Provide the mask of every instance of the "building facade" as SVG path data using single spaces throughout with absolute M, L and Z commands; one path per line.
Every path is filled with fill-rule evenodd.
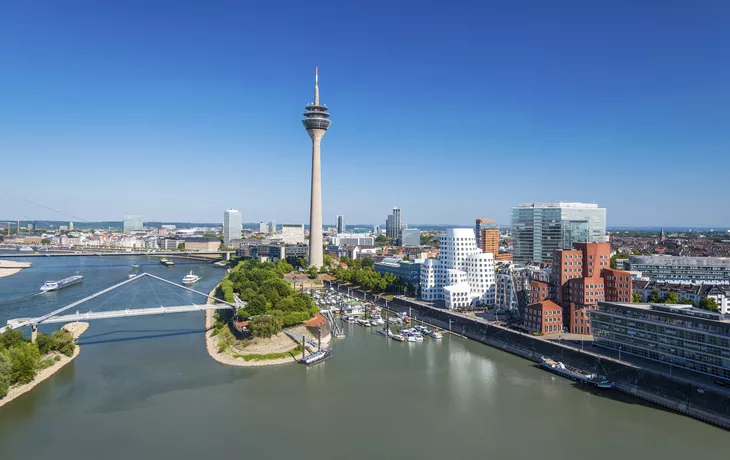
M 730 381 L 730 321 L 720 314 L 698 309 L 688 305 L 675 305 L 599 302 L 598 309 L 591 312 L 594 336 L 596 345 L 626 353 Z
M 542 300 L 542 301 L 530 304 L 526 308 L 523 317 L 523 325 L 533 332 L 544 334 L 558 333 L 563 331 L 562 308 L 550 300 Z
M 305 242 L 305 232 L 303 224 L 282 224 L 282 231 L 281 233 L 283 242 L 287 244 L 297 244 Z
M 610 269 L 610 243 L 574 243 L 574 249 L 562 249 L 554 251 L 551 282 L 557 304 L 563 308 L 564 326 L 570 333 L 591 334 L 591 325 L 588 312 L 596 308 L 599 301 L 632 302 L 632 280 L 630 272 Z
M 631 255 L 628 264 L 630 270 L 641 272 L 642 276 L 655 281 L 663 281 L 677 283 L 708 284 L 730 284 L 730 258 L 712 257 L 695 257 L 662 255 L 642 256 Z
M 130 215 L 124 216 L 123 223 L 123 233 L 129 233 L 143 230 L 143 222 L 141 216 L 137 215 Z
M 511 228 L 512 240 L 514 247 L 513 258 L 516 262 L 525 263 L 550 263 L 553 259 L 553 251 L 561 249 L 571 249 L 576 242 L 607 242 L 606 225 L 606 208 L 600 208 L 595 204 L 558 202 L 549 203 L 531 203 L 513 207 L 511 211 Z
M 440 251 L 438 259 L 425 259 L 421 269 L 421 296 L 423 300 L 443 300 L 447 308 L 463 308 L 478 304 L 494 305 L 496 294 L 494 267 L 494 259 L 492 254 L 484 254 L 477 248 L 473 229 L 453 229 L 447 229 L 446 234 L 440 237 Z
M 414 246 L 420 246 L 421 242 L 420 238 L 421 234 L 420 229 L 403 229 L 401 232 L 401 236 L 400 245 L 403 246 L 413 247 Z
M 345 222 L 344 215 L 338 215 L 336 219 L 336 223 L 337 233 L 346 233 L 346 226 Z
M 385 258 L 381 262 L 377 262 L 373 265 L 375 271 L 382 274 L 391 273 L 405 282 L 411 282 L 416 290 L 420 283 L 420 276 L 422 260 L 412 261 L 405 261 L 393 258 Z
M 329 239 L 332 245 L 342 246 L 340 245 L 353 246 L 374 246 L 374 239 L 372 236 L 368 236 L 364 234 L 343 233 Z
M 399 241 L 401 237 L 402 224 L 401 219 L 401 211 L 398 207 L 394 207 L 391 215 L 388 216 L 386 220 L 386 236 L 391 239 Z
M 240 211 L 233 209 L 229 209 L 224 212 L 223 227 L 223 243 L 227 248 L 230 244 L 231 240 L 237 239 L 241 239 L 242 231 L 242 217 Z
M 198 237 L 187 237 L 184 241 L 184 246 L 185 250 L 190 251 L 202 251 L 206 252 L 211 251 L 218 251 L 220 246 L 221 242 L 219 238 Z

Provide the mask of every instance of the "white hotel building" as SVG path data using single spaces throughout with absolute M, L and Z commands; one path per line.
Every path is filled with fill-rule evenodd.
M 494 256 L 490 253 L 483 253 L 476 245 L 474 230 L 469 228 L 448 229 L 446 235 L 440 236 L 440 251 L 438 259 L 426 259 L 421 268 L 420 282 L 422 299 L 427 301 L 436 300 L 444 300 L 446 307 L 450 309 L 467 307 L 474 304 L 494 305 L 496 286 L 495 288 Z

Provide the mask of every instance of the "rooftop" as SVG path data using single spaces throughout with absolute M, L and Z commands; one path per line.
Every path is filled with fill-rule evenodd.
M 595 203 L 564 202 L 546 202 L 544 203 L 522 203 L 517 207 L 528 208 L 590 208 L 597 209 L 598 205 Z
M 660 255 L 655 255 L 643 256 L 633 255 L 629 257 L 629 264 L 661 265 L 666 266 L 695 266 L 699 267 L 712 266 L 726 267 L 730 268 L 730 258 L 724 257 L 700 257 L 682 256 Z
M 717 313 L 697 308 L 691 305 L 679 304 L 658 304 L 636 303 L 600 302 L 599 302 L 599 306 L 604 305 L 616 305 L 636 309 L 650 311 L 654 311 L 698 318 L 726 323 L 730 324 L 730 317 Z

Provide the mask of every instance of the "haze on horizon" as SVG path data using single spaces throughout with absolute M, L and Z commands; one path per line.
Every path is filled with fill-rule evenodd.
M 315 65 L 320 67 L 321 101 L 330 107 L 332 126 L 322 144 L 323 207 L 325 224 L 344 214 L 348 223 L 383 223 L 394 205 L 401 208 L 404 223 L 470 223 L 479 216 L 509 224 L 509 207 L 525 202 L 553 200 L 595 202 L 607 209 L 608 226 L 729 226 L 728 190 L 730 78 L 730 5 L 726 2 L 579 2 L 419 2 L 418 6 L 381 2 L 353 5 L 336 2 L 284 2 L 237 5 L 211 2 L 144 2 L 136 0 L 114 4 L 9 1 L 0 19 L 0 166 L 1 175 L 0 217 L 27 220 L 120 220 L 124 214 L 140 214 L 145 221 L 220 222 L 225 208 L 241 209 L 244 221 L 308 222 L 311 144 L 300 122 L 305 104 L 311 102 Z

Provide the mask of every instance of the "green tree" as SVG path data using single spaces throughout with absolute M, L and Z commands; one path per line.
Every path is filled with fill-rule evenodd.
M 313 279 L 317 278 L 318 274 L 318 271 L 316 267 L 314 266 L 312 266 L 309 270 L 308 272 L 311 279 Z
M 257 294 L 247 303 L 246 309 L 251 316 L 264 315 L 267 311 L 268 307 L 266 299 L 263 295 Z
M 653 290 L 650 294 L 648 298 L 648 302 L 651 303 L 661 303 L 661 297 L 660 293 L 656 290 Z
M 668 304 L 678 304 L 679 300 L 678 295 L 674 292 L 670 292 L 666 294 L 662 300 L 663 303 Z
M 11 374 L 12 366 L 7 351 L 0 350 L 0 398 L 4 397 L 7 393 L 9 389 L 11 380 Z
M 8 329 L 2 336 L 0 342 L 0 349 L 9 349 L 14 346 L 23 341 L 23 333 L 19 330 Z
M 374 260 L 369 256 L 364 256 L 361 262 L 361 265 L 363 269 L 368 268 L 373 268 L 374 266 Z
M 250 320 L 248 327 L 254 337 L 269 338 L 278 333 L 281 329 L 283 325 L 283 315 L 277 315 L 274 314 L 270 315 L 256 316 Z
M 49 245 L 51 244 L 51 240 L 46 238 L 44 238 L 41 240 L 41 244 L 44 245 Z
M 36 375 L 39 367 L 40 355 L 38 348 L 33 344 L 24 341 L 15 345 L 9 350 L 8 354 L 11 364 L 11 384 L 22 383 L 27 383 L 32 381 Z
M 718 312 L 720 311 L 716 301 L 714 298 L 702 298 L 699 303 L 699 308 L 710 311 L 714 312 Z
M 323 257 L 323 264 L 326 266 L 332 266 L 334 265 L 334 261 L 330 254 L 324 254 Z
M 637 303 L 641 303 L 643 299 L 642 300 L 642 296 L 639 293 L 635 292 L 632 295 L 632 302 Z
M 680 300 L 679 304 L 693 305 L 694 307 L 694 302 L 690 299 L 685 298 L 685 299 Z

